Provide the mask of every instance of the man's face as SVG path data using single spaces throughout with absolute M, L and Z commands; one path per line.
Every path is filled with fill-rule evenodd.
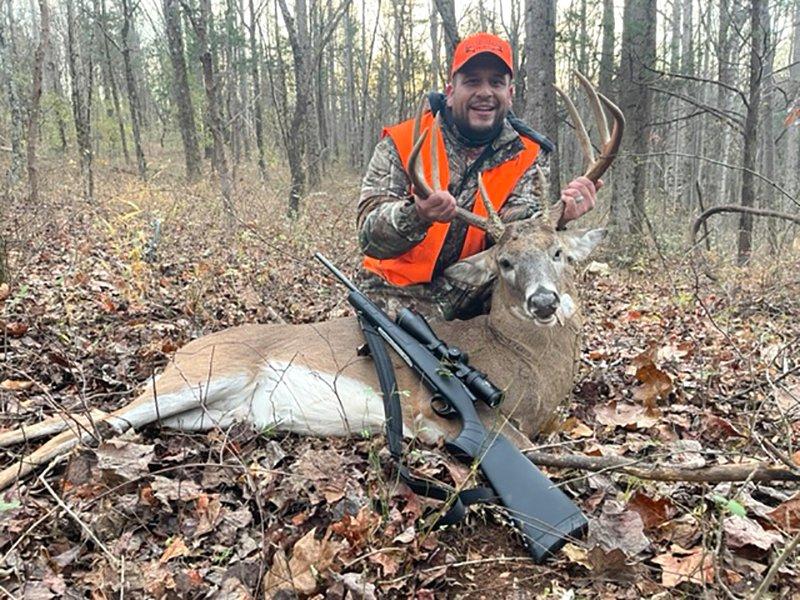
M 478 55 L 461 68 L 453 77 L 451 83 L 446 86 L 447 106 L 451 108 L 454 120 L 461 132 L 467 136 L 471 134 L 484 134 L 498 127 L 503 121 L 511 107 L 513 91 L 510 74 L 501 61 L 492 55 Z

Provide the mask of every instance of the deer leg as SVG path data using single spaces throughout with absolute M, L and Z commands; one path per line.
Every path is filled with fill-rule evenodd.
M 90 427 L 92 422 L 102 420 L 106 413 L 99 410 L 92 410 L 89 417 L 80 414 L 60 415 L 54 416 L 32 425 L 24 425 L 10 431 L 0 433 L 0 447 L 5 447 L 19 443 L 59 433 L 75 425 L 82 427 Z

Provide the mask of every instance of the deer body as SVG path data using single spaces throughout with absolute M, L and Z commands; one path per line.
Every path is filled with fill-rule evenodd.
M 93 412 L 90 416 L 63 415 L 0 435 L 0 447 L 52 434 L 58 434 L 19 462 L 0 471 L 0 490 L 83 441 L 104 434 L 109 427 L 114 434 L 155 423 L 184 430 L 204 430 L 244 421 L 258 427 L 322 436 L 382 431 L 385 415 L 378 380 L 372 360 L 356 352 L 365 341 L 356 317 L 303 325 L 246 325 L 221 331 L 195 340 L 178 351 L 163 373 L 129 404 L 109 414 Z M 576 300 L 571 263 L 584 259 L 604 236 L 604 230 L 555 231 L 561 215 L 503 224 L 493 209 L 479 175 L 479 186 L 489 218 L 483 219 L 465 210 L 456 210 L 457 217 L 490 233 L 496 242 L 491 248 L 448 267 L 448 277 L 493 283 L 490 314 L 463 321 L 434 323 L 436 334 L 448 344 L 469 352 L 470 363 L 506 392 L 498 411 L 478 402 L 477 408 L 487 428 L 500 431 L 521 448 L 553 418 L 557 406 L 568 397 L 573 382 L 580 343 L 581 315 Z M 392 352 L 403 412 L 404 434 L 430 441 L 459 434 L 461 422 L 438 417 L 430 406 L 431 395 L 414 372 Z M 623 118 L 617 107 L 601 96 L 606 107 L 614 116 L 614 131 L 609 138 L 596 95 L 594 101 L 604 142 L 602 155 L 595 161 L 587 138 L 583 143 L 590 165 L 586 175 L 595 182 L 612 162 L 622 134 Z M 408 164 L 415 190 L 427 195 L 432 190 L 420 173 L 416 157 L 429 132 L 425 130 L 418 140 Z

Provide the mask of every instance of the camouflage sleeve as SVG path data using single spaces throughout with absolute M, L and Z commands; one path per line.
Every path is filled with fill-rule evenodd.
M 519 220 L 542 214 L 542 208 L 547 191 L 547 183 L 549 179 L 549 164 L 548 155 L 542 151 L 534 164 L 522 176 L 500 211 L 500 216 L 504 222 Z M 545 185 L 542 187 L 542 179 L 539 175 L 539 169 L 541 169 Z
M 357 222 L 359 242 L 362 252 L 367 255 L 379 259 L 395 257 L 406 252 L 423 240 L 430 224 L 420 218 L 408 191 L 410 183 L 394 144 L 390 137 L 386 137 L 378 143 L 368 166 L 363 182 L 357 210 Z

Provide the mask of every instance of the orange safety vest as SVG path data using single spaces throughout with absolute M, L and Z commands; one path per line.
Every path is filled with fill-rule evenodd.
M 380 276 L 393 285 L 404 286 L 430 282 L 439 255 L 451 223 L 433 222 L 423 240 L 405 253 L 394 258 L 380 259 L 366 256 L 362 265 L 368 270 Z M 501 208 L 521 177 L 533 164 L 539 152 L 539 144 L 525 137 L 520 136 L 525 148 L 509 160 L 493 168 L 483 171 L 482 177 L 491 202 L 498 212 Z M 382 137 L 389 135 L 395 144 L 404 167 L 408 173 L 408 162 L 413 146 L 413 119 L 401 123 L 383 130 Z M 469 225 L 459 259 L 464 259 L 485 249 L 485 232 Z M 436 182 L 432 182 L 430 142 L 426 140 L 421 149 L 420 158 L 427 181 L 437 188 Z M 437 189 L 448 189 L 449 179 L 448 161 L 439 159 L 440 181 Z M 487 216 L 483 202 L 478 200 L 478 191 L 471 211 L 482 217 Z M 420 131 L 432 125 L 434 119 L 430 111 L 422 116 Z M 437 142 L 438 153 L 441 158 L 447 157 L 441 132 L 439 132 Z

